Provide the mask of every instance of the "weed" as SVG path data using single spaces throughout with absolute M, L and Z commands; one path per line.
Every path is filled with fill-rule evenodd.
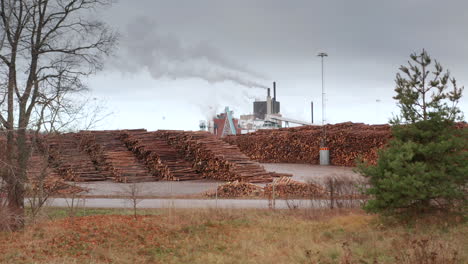
M 134 221 L 133 210 L 101 209 L 91 209 L 82 214 L 102 214 L 89 216 L 75 216 L 73 221 L 65 217 L 68 209 L 58 208 L 54 209 L 48 208 L 55 219 L 30 225 L 23 232 L 7 233 L 0 233 L 0 263 L 217 263 L 343 263 L 353 264 L 422 263 L 426 264 L 445 263 L 468 263 L 468 253 L 463 248 L 467 243 L 467 224 L 449 225 L 437 225 L 431 224 L 408 226 L 404 224 L 385 225 L 377 217 L 364 214 L 358 211 L 337 210 L 317 211 L 313 218 L 308 216 L 307 210 L 235 210 L 231 209 L 205 210 L 183 210 L 175 209 L 170 216 L 167 210 L 138 210 L 138 221 Z
M 459 255 L 458 251 L 453 249 L 447 242 L 437 241 L 432 238 L 424 238 L 420 239 L 414 239 L 410 240 L 409 247 L 406 249 L 400 249 L 397 256 L 395 258 L 396 261 L 403 264 L 454 264 L 459 263 Z

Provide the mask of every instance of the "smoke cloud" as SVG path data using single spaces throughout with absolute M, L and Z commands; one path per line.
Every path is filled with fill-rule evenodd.
M 126 33 L 123 37 L 121 44 L 121 48 L 116 60 L 112 62 L 113 66 L 122 71 L 131 72 L 137 72 L 143 68 L 147 69 L 153 78 L 158 79 L 165 77 L 173 79 L 182 79 L 197 78 L 202 79 L 210 83 L 219 83 L 229 81 L 241 86 L 251 88 L 260 88 L 267 89 L 268 87 L 255 80 L 258 79 L 267 79 L 264 75 L 253 70 L 244 65 L 238 63 L 207 43 L 201 43 L 191 46 L 185 45 L 175 36 L 171 34 L 164 34 L 159 32 L 156 23 L 147 17 L 138 17 L 128 24 Z

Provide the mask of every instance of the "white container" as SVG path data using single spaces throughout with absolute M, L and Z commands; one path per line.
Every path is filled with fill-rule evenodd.
M 320 147 L 320 165 L 330 165 L 329 152 L 329 148 L 327 147 Z

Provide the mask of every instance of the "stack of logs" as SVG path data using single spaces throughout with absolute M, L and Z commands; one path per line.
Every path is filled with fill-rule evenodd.
M 38 150 L 33 150 L 32 154 L 30 157 L 27 170 L 27 173 L 30 185 L 29 194 L 34 195 L 38 194 L 43 191 L 42 195 L 55 194 L 64 194 L 78 192 L 82 191 L 77 191 L 78 188 L 74 188 L 64 182 L 64 181 L 55 170 L 51 169 L 48 165 L 48 156 L 42 155 Z
M 158 180 L 143 164 L 142 165 L 134 155 L 120 139 L 123 132 L 121 131 L 86 131 L 79 134 L 82 138 L 82 142 L 81 146 L 90 156 L 101 172 L 110 174 L 110 176 L 114 181 L 119 182 L 131 183 L 134 182 L 145 182 Z
M 266 185 L 264 189 L 266 197 L 272 198 L 274 188 L 274 194 L 276 198 L 316 198 L 325 197 L 327 193 L 323 187 L 312 183 L 306 183 L 293 180 L 287 177 L 281 177 L 283 178 L 276 179 L 273 183 Z
M 324 187 L 316 184 L 296 181 L 288 177 L 283 177 L 275 179 L 272 183 L 268 184 L 264 187 L 250 183 L 235 181 L 218 186 L 217 191 L 208 191 L 205 196 L 212 197 L 216 196 L 221 198 L 252 197 L 263 197 L 271 199 L 276 198 L 284 199 L 307 198 L 321 199 L 328 196 L 328 194 Z
M 216 196 L 222 198 L 248 197 L 260 197 L 264 196 L 264 192 L 263 188 L 257 185 L 249 183 L 243 182 L 236 181 L 232 182 L 229 182 L 225 184 L 221 185 L 217 187 L 217 191 L 212 191 L 205 193 L 209 197 L 214 197 Z
M 319 164 L 319 152 L 320 146 L 323 136 L 323 127 L 319 126 L 305 126 L 303 127 L 291 128 L 272 130 L 261 130 L 254 133 L 226 137 L 225 141 L 240 148 L 240 150 L 252 159 L 262 162 L 277 163 L 302 163 Z M 325 125 L 327 145 L 330 149 L 330 160 L 333 165 L 348 166 L 355 166 L 357 158 L 361 158 L 365 162 L 375 163 L 377 159 L 377 153 L 379 149 L 383 148 L 391 137 L 390 125 L 369 125 L 352 123 L 348 122 L 334 125 Z
M 44 136 L 42 152 L 47 152 L 48 167 L 47 172 L 68 181 L 99 181 L 112 180 L 118 182 L 143 182 L 159 180 L 174 180 L 178 181 L 187 180 L 212 179 L 226 181 L 235 181 L 255 183 L 264 183 L 271 182 L 275 177 L 288 176 L 292 175 L 271 172 L 267 172 L 258 162 L 251 160 L 236 147 L 225 142 L 206 132 L 163 131 L 149 132 L 145 130 L 117 130 L 113 131 L 83 131 L 78 133 L 56 134 L 51 134 Z M 33 157 L 32 161 L 33 167 L 37 164 Z
M 168 143 L 180 151 L 184 155 L 185 159 L 190 160 L 196 170 L 201 172 L 207 178 L 226 181 L 233 181 L 237 180 L 250 183 L 271 182 L 273 177 L 284 176 L 291 176 L 287 174 L 269 173 L 260 164 L 251 160 L 245 155 L 235 146 L 230 145 L 218 139 L 213 135 L 207 132 L 160 131 L 159 131 L 161 138 L 165 139 Z
M 49 156 L 43 152 L 43 140 L 29 138 L 27 143 L 31 148 L 31 155 L 29 158 L 27 169 L 28 185 L 26 189 L 29 196 L 34 197 L 38 197 L 39 195 L 44 198 L 45 197 L 58 194 L 63 195 L 78 193 L 84 191 L 82 188 L 67 184 L 57 171 L 57 170 L 49 166 Z M 0 162 L 0 170 L 8 162 L 5 160 L 6 146 L 5 138 L 0 135 Z
M 89 155 L 80 150 L 80 139 L 76 134 L 68 133 L 69 134 L 53 135 L 48 136 L 45 140 L 45 144 L 48 144 L 49 148 L 50 161 L 51 165 L 57 169 L 59 174 L 66 180 L 71 181 L 99 181 L 106 180 L 107 177 L 98 171 L 95 166 Z
M 132 132 L 123 133 L 120 138 L 126 145 L 147 167 L 159 180 L 173 180 L 177 181 L 194 180 L 198 180 L 203 178 L 202 174 L 197 172 L 192 166 L 191 162 L 187 161 L 175 148 L 170 145 L 155 132 L 143 132 L 130 131 Z

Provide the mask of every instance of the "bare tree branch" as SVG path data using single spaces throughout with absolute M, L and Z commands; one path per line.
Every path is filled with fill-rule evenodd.
M 9 194 L 9 203 L 16 213 L 21 214 L 24 206 L 24 193 L 27 180 L 27 167 L 32 145 L 28 142 L 28 129 L 34 129 L 37 133 L 42 130 L 51 131 L 63 129 L 84 116 L 85 105 L 74 106 L 72 94 L 85 91 L 87 87 L 82 83 L 82 78 L 94 73 L 102 68 L 103 57 L 111 53 L 117 42 L 116 34 L 103 23 L 89 18 L 88 14 L 97 8 L 110 4 L 112 0 L 0 0 L 0 88 L 5 90 L 0 106 L 6 105 L 6 108 L 0 108 L 0 124 L 7 130 L 7 152 L 6 162 L 15 168 L 13 172 L 5 174 L 4 179 L 8 186 Z

